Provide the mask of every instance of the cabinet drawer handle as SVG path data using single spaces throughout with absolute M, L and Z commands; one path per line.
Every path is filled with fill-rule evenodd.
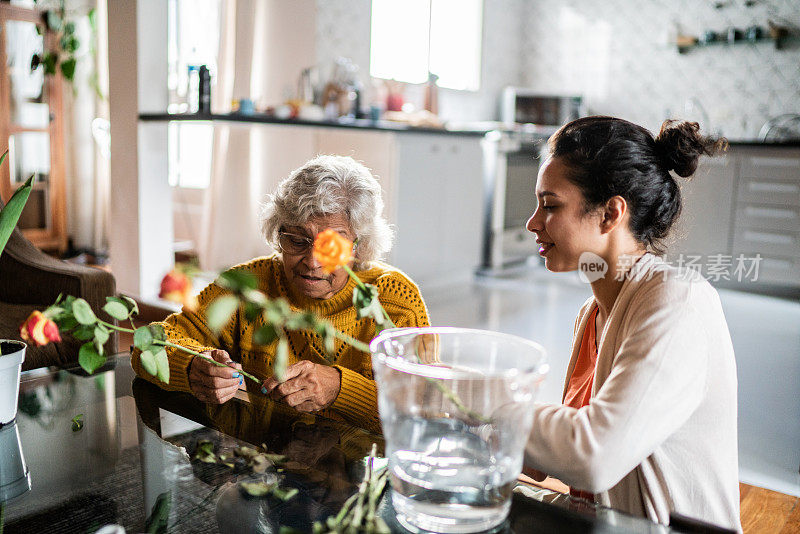
M 753 166 L 785 167 L 800 167 L 800 159 L 794 158 L 785 158 L 763 157 L 753 157 L 749 159 Z
M 793 236 L 781 234 L 777 234 L 761 232 L 745 231 L 744 236 L 745 240 L 766 243 L 784 245 L 790 245 L 794 243 L 795 239 Z
M 787 193 L 796 193 L 800 191 L 800 186 L 788 183 L 764 182 L 748 182 L 748 189 L 753 192 Z
M 797 219 L 797 212 L 789 209 L 769 208 L 760 208 L 747 206 L 745 209 L 745 215 L 749 217 L 759 217 L 777 219 Z

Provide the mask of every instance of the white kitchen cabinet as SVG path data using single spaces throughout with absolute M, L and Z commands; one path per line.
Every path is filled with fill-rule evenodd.
M 755 290 L 785 288 L 795 291 L 800 288 L 800 148 L 757 146 L 733 146 L 725 156 L 718 158 L 704 158 L 695 177 L 683 186 L 684 209 L 675 231 L 676 240 L 669 250 L 668 259 L 674 261 L 681 255 L 701 255 L 706 267 L 713 255 L 724 255 L 731 258 L 732 265 L 729 279 L 717 280 L 722 285 Z M 757 262 L 757 269 L 741 280 L 732 273 L 739 258 L 743 258 L 748 268 Z
M 314 128 L 316 154 L 324 154 L 350 156 L 366 165 L 378 179 L 383 191 L 384 205 L 384 215 L 390 223 L 394 224 L 396 220 L 396 207 L 395 198 L 397 166 L 396 157 L 396 140 L 397 134 L 393 132 L 370 130 L 364 131 L 350 130 L 332 128 Z
M 702 158 L 694 177 L 688 182 L 680 177 L 683 210 L 673 231 L 674 244 L 669 247 L 670 256 L 674 257 L 681 254 L 692 255 L 729 254 L 731 242 L 731 231 L 736 175 L 736 160 L 730 155 L 716 158 Z
M 740 159 L 732 253 L 735 257 L 741 255 L 749 257 L 759 254 L 761 258 L 757 282 L 762 284 L 800 287 L 800 149 L 778 148 L 773 149 L 745 147 L 738 151 Z
M 479 265 L 482 234 L 483 198 L 481 137 L 406 133 L 397 135 L 397 190 L 395 198 L 397 209 L 397 237 L 391 260 L 396 266 L 405 271 L 419 284 L 427 286 L 459 279 L 468 279 Z
M 220 191 L 210 192 L 217 198 L 248 184 L 252 170 L 258 174 L 253 194 L 260 198 L 274 190 L 278 183 L 293 170 L 318 154 L 348 155 L 364 163 L 377 177 L 383 190 L 385 216 L 396 232 L 395 245 L 385 260 L 410 274 L 417 283 L 429 285 L 459 279 L 468 280 L 480 264 L 483 216 L 483 158 L 481 146 L 482 135 L 443 133 L 423 133 L 368 129 L 351 129 L 311 125 L 296 125 L 226 121 L 214 121 L 215 135 L 234 132 L 245 136 L 241 141 L 233 144 L 249 147 L 248 155 L 227 154 L 235 161 L 240 161 L 241 169 L 234 173 L 235 179 L 219 183 Z M 175 214 L 180 221 L 176 235 L 191 240 L 203 224 L 202 193 L 194 195 L 191 205 Z M 263 246 L 263 240 L 253 226 L 256 216 L 240 210 L 234 214 L 246 217 L 239 226 L 253 228 L 249 249 L 237 244 L 236 250 L 222 251 L 221 257 L 229 264 L 244 260 L 239 255 L 257 255 L 252 249 Z M 222 231 L 215 240 L 222 248 L 229 245 Z

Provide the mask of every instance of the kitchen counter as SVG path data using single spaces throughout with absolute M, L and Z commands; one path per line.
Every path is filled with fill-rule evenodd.
M 771 148 L 776 147 L 783 147 L 796 148 L 800 147 L 800 139 L 780 141 L 763 141 L 755 139 L 728 139 L 729 145 L 734 146 L 767 147 Z
M 460 128 L 454 129 L 411 126 L 405 123 L 383 120 L 375 121 L 368 119 L 341 118 L 333 121 L 314 121 L 294 119 L 281 119 L 265 114 L 242 115 L 237 113 L 227 114 L 188 114 L 147 113 L 139 115 L 139 120 L 148 122 L 169 121 L 218 121 L 301 126 L 329 127 L 364 130 L 375 130 L 380 131 L 467 136 L 483 136 L 492 127 Z
M 503 129 L 502 124 L 491 121 L 487 121 L 472 123 L 458 123 L 451 127 L 438 128 L 413 126 L 409 124 L 395 121 L 345 118 L 334 120 L 315 121 L 295 119 L 281 119 L 273 116 L 260 113 L 245 115 L 237 113 L 223 114 L 180 114 L 158 113 L 145 113 L 139 115 L 139 120 L 148 122 L 169 121 L 222 121 L 266 124 L 344 128 L 349 129 L 448 135 L 469 136 L 483 136 L 486 132 L 496 129 Z M 763 141 L 756 139 L 728 139 L 730 146 L 779 147 L 800 147 L 800 139 L 781 141 Z

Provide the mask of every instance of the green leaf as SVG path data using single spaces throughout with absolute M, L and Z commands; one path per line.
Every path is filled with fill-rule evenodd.
M 324 331 L 322 335 L 324 344 L 324 347 L 327 354 L 333 354 L 335 350 L 335 340 L 334 327 L 328 323 L 325 323 L 324 327 Z
M 291 313 L 285 322 L 284 327 L 290 330 L 297 330 L 312 329 L 316 322 L 314 319 L 309 320 L 308 314 L 303 313 Z
M 154 341 L 166 341 L 167 338 L 165 330 L 163 326 L 159 324 L 151 324 L 147 326 L 152 336 Z
M 262 310 L 261 306 L 247 301 L 244 305 L 244 311 L 243 311 L 245 319 L 250 322 L 254 322 L 260 315 Z
M 60 31 L 62 26 L 63 20 L 56 10 L 50 10 L 46 12 L 46 21 L 48 28 L 56 32 Z
M 17 189 L 4 207 L 0 211 L 0 254 L 1 254 L 17 223 L 30 194 L 32 187 L 33 176 L 31 176 L 24 184 Z M 7 150 L 0 158 L 0 166 L 8 154 Z
M 78 324 L 77 320 L 74 317 L 71 312 L 68 312 L 55 319 L 54 320 L 61 331 L 69 331 L 75 328 Z
M 48 307 L 42 314 L 47 318 L 53 320 L 58 317 L 59 317 L 65 312 L 64 308 L 58 306 L 54 304 Z
M 103 310 L 110 316 L 120 321 L 123 321 L 127 319 L 129 315 L 129 311 L 127 307 L 123 304 L 119 302 L 113 301 L 109 301 L 103 306 Z
M 143 326 L 138 328 L 134 332 L 134 346 L 139 349 L 143 351 L 147 350 L 151 346 L 153 342 L 153 336 L 150 330 L 147 326 Z
M 220 275 L 216 282 L 217 285 L 235 292 L 240 292 L 249 289 L 257 289 L 258 285 L 258 279 L 251 273 L 240 270 L 235 270 L 231 269 L 220 274 Z
M 91 341 L 81 346 L 79 352 L 79 364 L 87 373 L 91 374 L 105 363 L 106 358 L 99 354 Z
M 166 350 L 162 347 L 154 356 L 157 369 L 157 376 L 163 383 L 168 384 L 169 382 L 169 363 L 167 355 Z
M 145 370 L 152 376 L 157 376 L 158 370 L 156 360 L 154 354 L 149 350 L 143 350 L 140 355 L 140 361 Z
M 256 289 L 246 289 L 242 291 L 242 295 L 247 302 L 251 302 L 256 305 L 262 307 L 265 305 L 268 300 L 267 296 L 262 292 Z
M 206 463 L 216 463 L 217 458 L 214 452 L 214 444 L 209 440 L 198 440 L 194 455 L 192 456 L 192 460 L 197 460 Z
M 273 367 L 273 371 L 276 379 L 281 383 L 285 381 L 288 356 L 288 344 L 286 338 L 281 337 L 278 342 L 275 360 Z
M 253 497 L 264 497 L 272 493 L 275 486 L 275 484 L 268 484 L 264 482 L 249 482 L 243 481 L 238 484 L 246 495 Z
M 44 65 L 45 75 L 54 75 L 56 72 L 56 67 L 58 58 L 56 54 L 52 52 L 46 52 L 42 60 L 42 64 Z
M 129 313 L 129 315 L 138 315 L 139 311 L 138 306 L 135 300 L 125 295 L 121 295 L 117 296 L 106 297 L 107 302 L 113 302 L 118 303 L 124 306 Z
M 210 304 L 206 310 L 206 318 L 209 328 L 217 334 L 223 327 L 227 325 L 238 306 L 240 300 L 234 295 L 226 295 L 216 299 Z
M 60 68 L 63 76 L 69 81 L 73 81 L 75 72 L 76 64 L 76 60 L 73 56 L 68 58 L 60 63 Z
M 262 453 L 261 455 L 274 464 L 280 464 L 285 463 L 289 460 L 287 456 L 279 454 L 273 453 Z
M 275 487 L 272 492 L 272 495 L 276 498 L 284 502 L 288 501 L 296 495 L 299 491 L 295 488 L 283 489 L 285 488 Z
M 256 345 L 260 345 L 265 346 L 270 344 L 277 339 L 279 334 L 273 325 L 264 325 L 256 330 L 253 336 L 253 341 Z
M 149 517 L 146 518 L 145 527 L 146 534 L 157 534 L 166 533 L 168 530 L 172 499 L 170 490 L 158 495 Z
M 353 298 L 353 304 L 357 312 L 358 318 L 371 318 L 379 325 L 383 325 L 385 318 L 382 306 L 378 298 L 378 289 L 373 285 L 365 283 L 364 287 L 357 286 L 354 291 Z
M 108 340 L 110 336 L 110 331 L 104 326 L 99 324 L 94 327 L 94 337 L 95 341 L 101 345 L 104 345 Z
M 93 325 L 81 325 L 72 332 L 73 337 L 79 340 L 85 341 L 93 339 L 95 335 Z
M 83 429 L 84 425 L 84 420 L 83 422 L 84 414 L 81 413 L 72 418 L 72 431 L 77 432 Z
M 281 325 L 292 311 L 288 303 L 282 298 L 271 300 L 265 303 L 265 316 L 266 322 Z
M 73 35 L 65 33 L 59 41 L 60 46 L 62 50 L 72 55 L 77 49 L 80 43 L 77 38 Z
M 77 298 L 72 304 L 72 311 L 74 316 L 79 323 L 83 325 L 92 325 L 96 323 L 97 319 L 95 315 L 87 301 L 81 298 Z

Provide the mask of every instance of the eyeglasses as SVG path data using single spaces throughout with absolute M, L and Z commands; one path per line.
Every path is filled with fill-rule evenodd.
M 314 239 L 307 236 L 279 230 L 279 245 L 282 251 L 285 253 L 294 255 L 306 253 L 313 245 Z M 353 242 L 353 247 L 354 251 L 358 241 L 358 237 Z
M 313 246 L 314 240 L 307 236 L 282 231 L 279 231 L 279 244 L 282 251 L 288 254 L 303 254 Z

